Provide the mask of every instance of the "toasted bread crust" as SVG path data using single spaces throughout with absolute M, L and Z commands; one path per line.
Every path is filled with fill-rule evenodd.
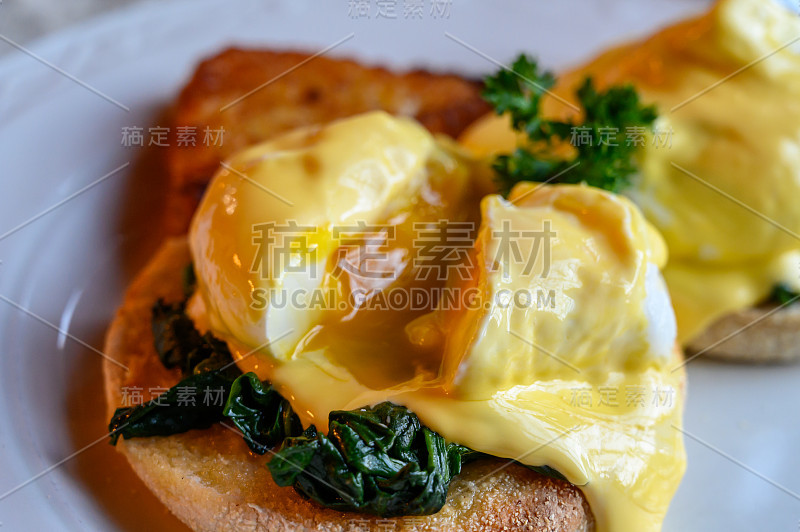
M 787 363 L 800 361 L 800 304 L 796 303 L 780 309 L 775 305 L 766 305 L 742 310 L 724 317 L 716 322 L 693 340 L 687 348 L 688 354 L 699 354 L 730 361 L 757 363 Z
M 202 62 L 176 101 L 170 130 L 171 138 L 165 155 L 171 191 L 166 225 L 172 234 L 183 234 L 206 185 L 221 162 L 240 149 L 302 126 L 325 122 L 381 108 L 393 114 L 413 116 L 432 132 L 457 136 L 473 121 L 490 110 L 480 95 L 480 84 L 452 75 L 436 74 L 419 70 L 400 74 L 382 68 L 361 66 L 358 62 L 286 51 L 248 50 L 232 48 Z M 195 128 L 195 146 L 190 146 L 178 138 L 180 127 Z M 224 129 L 220 145 L 214 145 L 215 138 L 204 139 L 206 127 L 212 130 Z
M 405 531 L 440 530 L 520 530 L 573 532 L 594 530 L 593 516 L 581 491 L 571 484 L 539 475 L 523 467 L 498 460 L 484 460 L 468 465 L 451 485 L 446 506 L 437 515 L 387 519 L 326 509 L 302 498 L 293 489 L 276 487 L 265 465 L 269 457 L 251 454 L 239 434 L 229 427 L 218 425 L 206 430 L 199 430 L 173 436 L 120 440 L 118 447 L 147 486 L 182 520 L 195 530 L 206 531 L 384 530 Z M 149 399 L 148 388 L 173 386 L 179 379 L 179 374 L 162 366 L 154 350 L 151 328 L 151 307 L 159 297 L 171 300 L 181 299 L 181 271 L 190 259 L 185 238 L 176 238 L 166 242 L 157 255 L 131 285 L 108 333 L 105 348 L 108 356 L 126 366 L 128 371 L 106 360 L 104 370 L 109 417 L 121 403 L 123 387 L 139 386 Z

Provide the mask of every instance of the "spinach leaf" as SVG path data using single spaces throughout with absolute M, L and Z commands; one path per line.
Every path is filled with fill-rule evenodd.
M 565 477 L 558 471 L 548 466 L 524 466 L 544 476 L 564 481 L 567 481 L 566 477 Z
M 232 382 L 230 377 L 218 372 L 207 372 L 189 376 L 167 391 L 145 404 L 130 407 L 118 408 L 109 423 L 110 443 L 115 446 L 120 436 L 126 439 L 137 437 L 162 436 L 185 432 L 194 429 L 204 429 L 223 419 L 223 409 L 224 399 L 228 396 Z
M 168 304 L 159 299 L 153 307 L 151 327 L 154 339 L 154 345 L 159 358 L 164 366 L 169 369 L 179 366 L 184 374 L 190 374 L 192 371 L 186 371 L 199 346 L 202 342 L 202 338 L 190 318 L 185 314 L 185 303 Z
M 120 408 L 116 410 L 109 424 L 111 444 L 115 445 L 120 435 L 124 438 L 172 435 L 190 430 L 207 428 L 224 418 L 224 407 L 234 381 L 241 373 L 234 363 L 227 345 L 209 334 L 200 335 L 190 318 L 185 313 L 185 303 L 167 304 L 160 300 L 154 305 L 152 326 L 155 348 L 164 366 L 168 368 L 180 367 L 184 377 L 179 383 L 146 404 Z
M 226 344 L 209 333 L 201 335 L 185 312 L 185 302 L 169 304 L 160 299 L 152 309 L 152 329 L 156 351 L 163 365 L 168 369 L 179 367 L 184 376 L 223 368 L 232 379 L 241 373 L 232 362 L 231 354 Z
M 197 282 L 196 274 L 192 263 L 189 263 L 182 272 L 182 285 L 184 293 L 185 298 L 188 299 L 194 293 L 196 288 Z
M 448 441 L 422 425 L 417 416 L 404 407 L 386 402 L 376 406 L 349 411 L 335 411 L 330 414 L 328 436 L 320 434 L 313 425 L 304 431 L 289 402 L 268 383 L 260 381 L 255 373 L 240 374 L 225 343 L 209 334 L 201 335 L 185 313 L 185 302 L 169 305 L 160 300 L 153 308 L 153 331 L 156 349 L 165 367 L 181 367 L 184 380 L 147 404 L 116 409 L 109 426 L 111 444 L 115 445 L 119 437 L 128 438 L 170 435 L 209 427 L 228 418 L 238 427 L 251 450 L 262 455 L 276 445 L 282 445 L 267 465 L 276 483 L 281 486 L 293 486 L 298 493 L 326 507 L 374 514 L 379 516 L 424 515 L 438 512 L 444 504 L 451 479 L 461 471 L 462 464 L 485 455 Z M 545 466 L 531 468 L 543 474 L 564 479 L 557 471 Z
M 769 301 L 784 305 L 792 302 L 796 300 L 800 294 L 798 294 L 791 289 L 788 285 L 782 283 L 775 286 L 768 300 Z
M 255 373 L 249 372 L 237 378 L 232 385 L 223 412 L 241 431 L 250 449 L 259 454 L 263 454 L 289 436 L 296 436 L 303 432 L 301 421 L 293 411 L 290 404 L 269 384 L 261 382 Z
M 422 425 L 417 416 L 404 407 L 385 402 L 376 406 L 352 411 L 335 411 L 330 414 L 328 437 L 318 433 L 312 425 L 300 436 L 287 438 L 268 465 L 275 482 L 281 486 L 293 486 L 298 493 L 326 507 L 342 510 L 363 512 L 388 517 L 404 515 L 424 515 L 438 512 L 445 503 L 448 488 L 452 478 L 460 472 L 462 463 L 475 455 L 465 448 L 445 441 L 441 436 Z

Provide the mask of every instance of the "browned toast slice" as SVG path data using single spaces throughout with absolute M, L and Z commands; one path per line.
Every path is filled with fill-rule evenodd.
M 287 51 L 247 50 L 232 48 L 202 62 L 182 91 L 173 109 L 166 159 L 169 182 L 166 225 L 171 234 L 183 234 L 205 187 L 221 161 L 246 146 L 266 140 L 294 128 L 333 120 L 381 108 L 393 114 L 413 116 L 432 132 L 457 136 L 474 120 L 490 110 L 480 96 L 481 84 L 453 75 L 437 74 L 419 70 L 397 74 L 384 68 L 364 66 L 354 61 Z

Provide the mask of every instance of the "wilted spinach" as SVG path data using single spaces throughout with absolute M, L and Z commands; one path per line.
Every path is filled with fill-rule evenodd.
M 185 312 L 185 302 L 168 304 L 160 300 L 152 308 L 152 329 L 156 351 L 163 365 L 169 369 L 178 367 L 184 376 L 223 368 L 233 379 L 241 373 L 236 367 L 226 344 L 209 333 L 201 335 Z
M 172 435 L 194 429 L 204 429 L 223 419 L 223 410 L 222 401 L 228 396 L 232 382 L 228 376 L 218 372 L 207 372 L 189 376 L 167 391 L 145 404 L 117 409 L 112 418 L 109 425 L 111 444 L 115 445 L 120 435 L 125 439 L 139 437 Z
M 279 486 L 293 486 L 298 493 L 330 508 L 368 513 L 387 517 L 405 515 L 424 515 L 438 512 L 445 503 L 450 482 L 461 470 L 462 462 L 477 455 L 465 447 L 446 442 L 441 436 L 422 425 L 417 416 L 404 407 L 385 402 L 376 406 L 352 411 L 335 411 L 330 414 L 328 436 L 321 434 L 312 425 L 300 436 L 287 438 L 268 465 L 274 479 Z
M 784 305 L 793 302 L 797 299 L 799 294 L 795 292 L 786 284 L 777 284 L 774 288 L 769 298 L 769 301 Z
M 120 435 L 124 438 L 171 435 L 194 429 L 204 429 L 224 419 L 223 409 L 234 381 L 242 373 L 234 363 L 227 345 L 209 334 L 200 335 L 190 318 L 185 313 L 185 302 L 167 304 L 160 300 L 152 308 L 152 326 L 155 348 L 164 366 L 168 368 L 180 367 L 184 378 L 179 383 L 149 402 L 141 405 L 119 408 L 115 412 L 109 424 L 111 443 L 115 445 Z
M 250 372 L 239 377 L 233 383 L 223 413 L 228 418 L 242 431 L 244 438 L 251 450 L 259 454 L 264 454 L 287 437 L 301 434 L 303 430 L 300 420 L 293 411 L 288 401 L 275 391 L 272 386 L 259 380 L 255 373 Z
M 195 292 L 197 281 L 196 275 L 192 262 L 183 269 L 182 274 L 182 285 L 185 298 L 187 299 Z
M 242 374 L 234 363 L 226 344 L 209 334 L 201 335 L 185 312 L 186 303 L 167 304 L 160 300 L 153 308 L 152 329 L 159 358 L 167 368 L 179 367 L 185 378 L 148 404 L 116 409 L 109 426 L 111 443 L 115 445 L 119 437 L 128 438 L 170 435 L 209 427 L 228 418 L 238 427 L 251 450 L 262 455 L 280 443 L 280 447 L 267 465 L 276 483 L 281 486 L 293 486 L 298 493 L 324 506 L 344 511 L 356 511 L 385 517 L 434 514 L 443 507 L 451 481 L 465 463 L 484 455 L 459 445 L 446 442 L 442 436 L 424 426 L 416 415 L 404 407 L 387 402 L 351 411 L 335 411 L 330 414 L 328 436 L 319 433 L 313 425 L 305 430 L 290 404 L 269 383 L 260 381 L 255 373 Z M 193 271 L 190 266 L 183 276 L 188 297 L 194 284 Z M 530 468 L 547 476 L 564 479 L 556 470 L 544 466 Z

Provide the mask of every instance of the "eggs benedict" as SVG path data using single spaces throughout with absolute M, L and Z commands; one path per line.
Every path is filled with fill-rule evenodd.
M 170 242 L 134 284 L 109 334 L 108 355 L 124 359 L 131 372 L 106 364 L 109 404 L 120 406 L 120 387 L 127 383 L 169 382 L 172 388 L 148 403 L 116 409 L 110 425 L 113 437 L 145 481 L 178 516 L 198 530 L 236 526 L 236 519 L 258 519 L 256 529 L 337 528 L 345 518 L 338 511 L 361 512 L 370 524 L 389 520 L 397 530 L 518 528 L 615 531 L 658 531 L 685 467 L 681 425 L 684 383 L 673 312 L 660 270 L 668 260 L 664 240 L 629 199 L 586 185 L 517 185 L 506 198 L 488 192 L 487 168 L 447 138 L 433 136 L 412 120 L 375 112 L 291 133 L 240 152 L 221 166 L 194 216 L 188 238 Z M 181 392 L 221 389 L 225 405 L 180 404 Z M 504 470 L 513 463 L 514 478 L 528 478 L 513 489 Z M 178 273 L 188 262 L 192 265 L 182 291 Z M 422 303 L 395 295 L 425 294 Z
M 639 174 L 625 192 L 664 236 L 671 257 L 664 270 L 677 317 L 679 341 L 695 350 L 754 359 L 799 357 L 796 338 L 796 311 L 787 308 L 776 313 L 774 305 L 758 311 L 752 309 L 766 301 L 776 285 L 796 294 L 800 293 L 800 218 L 794 201 L 800 194 L 800 105 L 797 97 L 800 86 L 800 18 L 774 0 L 721 0 L 706 15 L 672 26 L 643 41 L 614 48 L 561 77 L 553 92 L 557 97 L 543 96 L 544 115 L 558 117 L 573 115 L 574 90 L 589 75 L 599 87 L 631 82 L 645 103 L 654 104 L 660 112 L 653 131 L 635 141 L 640 147 L 637 156 Z M 477 123 L 462 136 L 462 143 L 477 154 L 487 156 L 509 152 L 523 140 L 511 130 L 506 117 L 489 116 Z

